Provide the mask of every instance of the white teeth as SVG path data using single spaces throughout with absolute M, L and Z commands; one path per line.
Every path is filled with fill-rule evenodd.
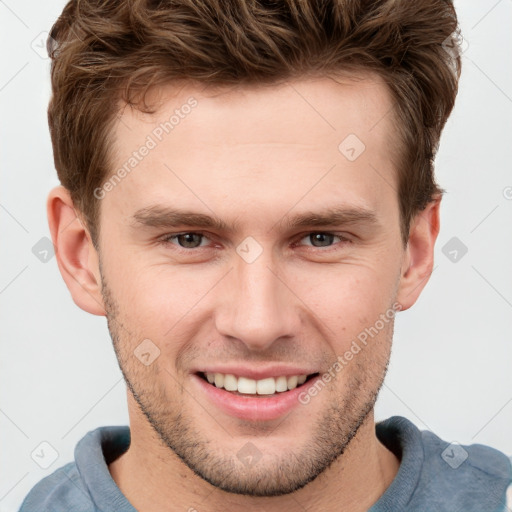
M 230 374 L 226 374 L 224 377 L 224 388 L 229 391 L 237 391 L 238 387 L 238 380 L 234 375 Z
M 256 380 L 243 377 L 239 377 L 238 380 L 238 391 L 241 393 L 250 394 L 254 394 L 256 393 L 257 387 Z
M 221 388 L 219 387 L 223 387 L 224 383 L 224 375 L 219 373 L 215 373 L 214 382 L 215 382 L 215 386 Z
M 274 394 L 276 390 L 275 381 L 275 379 L 271 377 L 271 378 L 262 379 L 257 381 L 256 384 L 256 390 L 258 394 L 266 394 L 264 395 Z
M 271 377 L 258 380 L 242 377 L 237 377 L 232 374 L 213 373 L 207 372 L 206 377 L 209 383 L 214 385 L 218 388 L 223 388 L 229 391 L 237 391 L 242 394 L 249 394 L 270 395 L 295 389 L 299 385 L 303 385 L 307 378 L 307 375 L 303 375 Z
M 291 390 L 297 387 L 298 379 L 298 377 L 296 376 L 290 376 L 292 377 L 288 377 L 287 382 L 288 389 Z
M 275 390 L 278 392 L 288 391 L 287 382 L 287 377 L 285 376 L 281 376 L 276 379 Z
M 298 385 L 302 385 L 305 381 L 307 377 L 306 375 L 300 375 L 302 376 L 298 376 Z

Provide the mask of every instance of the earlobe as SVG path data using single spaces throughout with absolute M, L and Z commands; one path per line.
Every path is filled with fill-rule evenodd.
M 397 300 L 401 305 L 403 310 L 409 309 L 416 301 L 429 279 L 433 269 L 435 243 L 439 232 L 440 226 L 439 212 L 442 196 L 438 194 L 434 200 L 427 205 L 425 209 L 417 213 L 411 223 L 407 248 L 404 256 Z
M 49 226 L 59 269 L 75 303 L 83 310 L 95 315 L 105 316 L 105 311 L 101 291 L 101 285 L 97 252 L 92 243 L 87 229 L 77 215 L 68 190 L 61 185 L 51 190 L 47 202 L 47 211 Z

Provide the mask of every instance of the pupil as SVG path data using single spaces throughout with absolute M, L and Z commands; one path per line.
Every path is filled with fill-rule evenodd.
M 331 239 L 334 235 L 332 235 L 324 233 L 318 233 L 314 234 L 312 239 L 313 241 L 313 245 L 315 245 L 314 241 L 315 242 L 318 241 L 321 243 L 327 239 L 327 240 Z M 324 245 L 319 245 L 322 246 L 326 246 Z M 333 241 L 331 240 L 330 240 L 331 242 Z
M 185 247 L 190 248 L 191 247 L 187 244 L 192 244 L 193 247 L 197 246 L 197 244 L 194 244 L 194 237 L 200 237 L 201 235 L 193 233 L 185 233 L 187 234 L 180 235 L 181 239 L 185 239 L 184 243 Z M 197 238 L 196 241 L 197 243 Z

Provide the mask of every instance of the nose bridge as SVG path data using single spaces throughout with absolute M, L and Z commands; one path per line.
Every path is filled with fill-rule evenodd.
M 256 247 L 255 242 L 248 241 L 248 245 L 240 244 L 234 260 L 234 271 L 230 273 L 230 279 L 225 284 L 222 295 L 227 298 L 223 303 L 224 308 L 217 320 L 217 327 L 220 334 L 238 339 L 252 350 L 266 350 L 279 338 L 294 335 L 293 328 L 293 295 L 285 284 L 272 257 L 272 252 L 270 248 Z

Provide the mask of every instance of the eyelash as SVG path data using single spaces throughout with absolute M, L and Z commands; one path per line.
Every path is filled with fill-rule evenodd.
M 165 245 L 173 245 L 179 252 L 189 253 L 205 247 L 188 248 L 188 249 L 172 243 L 172 241 L 183 235 L 190 234 L 199 235 L 208 238 L 207 234 L 200 231 L 187 231 L 174 234 L 166 235 L 160 239 L 160 242 Z M 297 242 L 313 234 L 331 235 L 338 238 L 341 240 L 340 244 L 344 245 L 347 243 L 351 243 L 350 239 L 340 234 L 324 231 L 311 231 L 297 238 Z M 335 245 L 322 248 L 323 247 L 306 246 L 312 249 L 317 249 L 323 252 L 328 252 L 331 250 L 335 249 Z

